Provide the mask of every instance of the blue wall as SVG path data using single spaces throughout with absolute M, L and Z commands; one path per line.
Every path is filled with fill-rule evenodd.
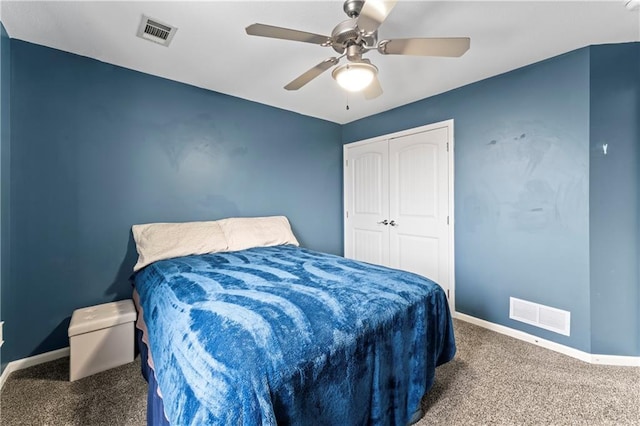
M 1 306 L 7 301 L 4 295 L 4 284 L 7 280 L 9 268 L 9 201 L 10 141 L 10 58 L 10 40 L 2 23 L 0 21 L 0 320 L 4 320 L 4 313 Z M 6 363 L 0 347 L 0 374 L 4 370 Z
M 640 210 L 638 194 L 640 186 L 640 43 L 598 46 L 591 47 L 590 122 L 591 144 L 590 171 L 590 214 L 591 302 L 592 352 L 606 354 L 640 354 L 640 328 L 639 291 L 640 285 L 638 268 L 640 253 L 638 236 L 640 231 Z M 607 155 L 602 149 L 603 144 L 607 144 Z
M 135 223 L 216 219 L 221 217 L 287 214 L 301 243 L 310 248 L 335 253 L 342 253 L 341 178 L 342 147 L 340 125 L 117 67 L 83 57 L 12 39 L 11 158 L 11 267 L 9 283 L 3 283 L 3 296 L 12 301 L 3 305 L 6 331 L 5 357 L 11 360 L 67 346 L 67 324 L 73 309 L 131 296 L 128 280 L 136 256 L 129 229 Z
M 460 312 L 519 330 L 591 353 L 640 356 L 640 205 L 640 43 L 594 46 L 576 51 L 343 126 L 343 142 L 347 143 L 451 118 L 455 118 L 456 309 Z M 509 295 L 571 311 L 571 337 L 566 337 L 508 319 Z M 602 155 L 602 143 L 608 143 L 609 155 Z
M 453 118 L 455 135 L 455 219 L 456 311 L 523 331 L 585 351 L 590 352 L 589 247 L 589 49 L 582 49 L 346 125 L 343 129 L 343 143 L 350 142 Z M 509 299 L 510 295 L 572 312 L 571 336 L 567 337 L 509 319 Z

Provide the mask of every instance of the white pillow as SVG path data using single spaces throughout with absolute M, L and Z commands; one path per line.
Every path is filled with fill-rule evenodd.
M 137 271 L 155 261 L 177 257 L 226 251 L 228 248 L 224 233 L 217 221 L 205 221 L 201 222 L 171 223 L 157 223 L 133 225 L 132 230 L 139 258 L 133 270 Z
M 262 247 L 289 244 L 300 246 L 292 231 L 288 219 L 284 216 L 271 216 L 269 217 L 233 218 L 223 219 L 218 221 L 223 231 L 227 241 L 229 251 L 236 251 L 254 247 Z

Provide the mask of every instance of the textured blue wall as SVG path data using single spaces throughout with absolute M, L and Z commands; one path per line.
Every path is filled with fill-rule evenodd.
M 151 76 L 25 42 L 12 40 L 11 263 L 10 283 L 2 288 L 11 303 L 4 306 L 7 341 L 4 355 L 11 360 L 66 346 L 68 320 L 74 308 L 130 297 L 129 276 L 136 256 L 129 229 L 135 223 L 216 219 L 221 217 L 287 214 L 302 245 L 310 248 L 340 254 L 342 250 L 341 181 L 341 133 L 340 125 Z
M 4 313 L 1 306 L 8 301 L 3 295 L 4 282 L 8 282 L 9 260 L 9 192 L 10 150 L 10 91 L 11 87 L 10 74 L 10 50 L 11 46 L 9 37 L 2 23 L 0 21 L 0 319 L 4 319 Z M 0 347 L 0 373 L 5 369 L 6 362 Z
M 460 312 L 520 330 L 585 351 L 590 352 L 589 223 L 588 173 L 589 169 L 589 49 L 576 51 L 342 126 L 345 143 L 453 118 L 455 130 L 455 193 L 456 309 Z M 572 312 L 571 336 L 567 337 L 509 319 L 509 299 L 510 295 Z
M 591 47 L 590 122 L 591 144 L 590 169 L 590 227 L 592 352 L 602 354 L 629 355 L 640 354 L 640 305 L 638 301 L 640 284 L 638 268 L 640 253 L 638 237 L 640 229 L 640 209 L 638 195 L 640 188 L 640 43 L 596 46 Z M 607 155 L 603 150 L 603 144 L 607 144 Z

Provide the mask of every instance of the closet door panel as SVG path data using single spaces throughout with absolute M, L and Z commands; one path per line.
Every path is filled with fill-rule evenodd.
M 385 248 L 388 247 L 388 233 L 381 230 L 370 231 L 370 230 L 360 228 L 360 229 L 353 229 L 353 255 L 348 257 L 370 263 L 386 266 L 388 265 L 388 250 Z
M 438 239 L 434 238 L 404 234 L 397 232 L 397 266 L 392 266 L 403 270 L 410 271 L 425 276 L 428 274 L 434 275 L 428 277 L 436 282 L 441 279 L 440 262 L 440 249 Z
M 388 142 L 385 140 L 351 147 L 346 150 L 345 167 L 345 256 L 351 258 L 377 264 L 388 266 L 389 262 L 389 226 L 383 223 L 389 216 L 389 207 Z
M 446 147 L 448 136 L 448 128 L 439 128 L 397 138 L 390 141 L 389 147 L 390 169 L 390 219 L 394 222 L 390 229 L 390 266 L 410 271 L 427 277 L 447 288 L 448 235 L 447 230 L 448 198 L 448 161 Z

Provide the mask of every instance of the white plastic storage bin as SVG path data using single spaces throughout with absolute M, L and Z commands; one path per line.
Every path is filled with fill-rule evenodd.
M 123 300 L 75 310 L 72 316 L 68 331 L 70 342 L 70 381 L 74 381 L 93 374 L 134 361 L 134 322 L 136 318 L 136 311 L 132 300 Z

